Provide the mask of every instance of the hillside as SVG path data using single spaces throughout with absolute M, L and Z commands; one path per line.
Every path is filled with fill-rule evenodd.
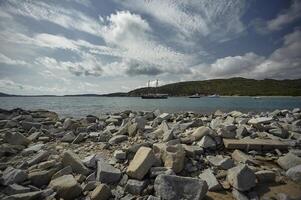
M 271 79 L 259 80 L 240 78 L 231 78 L 229 79 L 218 79 L 199 81 L 195 81 L 181 82 L 170 84 L 164 85 L 157 88 L 157 93 L 165 93 L 171 96 L 184 96 L 191 95 L 197 93 L 207 95 L 213 94 L 226 95 L 254 96 L 301 96 L 301 79 L 291 80 L 275 80 Z M 129 92 L 129 96 L 139 96 L 143 94 L 152 93 L 156 92 L 155 88 L 140 88 Z

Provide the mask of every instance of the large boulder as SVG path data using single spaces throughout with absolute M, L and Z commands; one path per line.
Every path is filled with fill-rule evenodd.
M 184 177 L 171 175 L 158 175 L 155 180 L 154 187 L 156 194 L 157 197 L 159 197 L 164 200 L 180 200 L 184 199 L 195 200 L 200 200 L 204 198 L 207 192 L 208 188 L 208 186 L 206 182 L 202 180 L 188 177 Z
M 140 147 L 138 151 L 136 153 L 127 170 L 127 173 L 130 177 L 141 180 L 144 177 L 155 162 L 155 157 L 151 148 L 145 147 Z
M 89 174 L 89 169 L 83 164 L 81 160 L 78 156 L 78 155 L 74 153 L 71 151 L 66 151 L 63 153 L 62 162 L 64 166 L 64 167 L 71 166 L 73 172 L 85 175 Z
M 249 190 L 256 185 L 256 177 L 253 171 L 246 165 L 241 164 L 228 170 L 227 177 L 228 182 L 236 189 L 240 191 L 245 191 Z
M 80 185 L 75 179 L 72 175 L 65 175 L 51 181 L 49 184 L 49 186 L 53 188 L 56 192 L 58 197 L 67 200 L 71 199 L 70 200 L 74 199 L 80 195 L 82 191 L 82 189 Z

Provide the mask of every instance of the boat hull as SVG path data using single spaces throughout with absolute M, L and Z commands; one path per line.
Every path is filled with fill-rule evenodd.
M 141 96 L 142 99 L 166 99 L 169 97 L 167 96 Z

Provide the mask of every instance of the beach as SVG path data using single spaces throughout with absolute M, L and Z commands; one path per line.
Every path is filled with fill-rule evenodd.
M 44 110 L 24 110 L 19 108 L 10 110 L 0 109 L 0 199 L 53 199 L 57 198 L 70 199 L 200 199 L 259 199 L 286 198 L 299 199 L 301 195 L 300 175 L 301 171 L 301 108 L 285 109 L 277 109 L 273 111 L 250 112 L 246 113 L 238 111 L 223 112 L 219 110 L 209 113 L 183 112 L 163 112 L 157 109 L 152 111 L 136 111 L 128 110 L 117 112 L 105 112 L 94 115 L 88 115 L 81 117 L 63 117 L 52 111 Z

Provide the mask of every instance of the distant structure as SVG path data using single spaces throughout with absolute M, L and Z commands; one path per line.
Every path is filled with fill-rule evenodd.
M 168 94 L 162 94 L 158 93 L 158 79 L 156 80 L 155 93 L 150 93 L 150 81 L 149 79 L 147 86 L 148 84 L 148 94 L 144 95 L 141 96 L 142 99 L 166 99 L 168 98 Z

